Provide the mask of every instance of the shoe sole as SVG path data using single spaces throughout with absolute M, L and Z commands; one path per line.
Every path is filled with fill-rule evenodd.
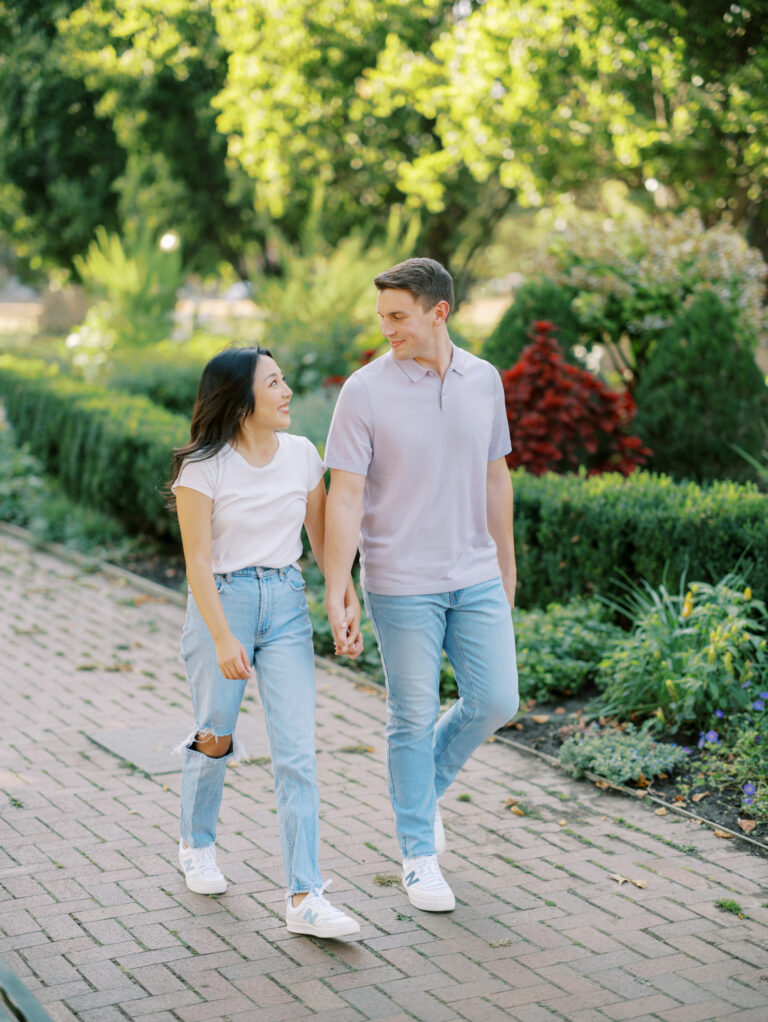
M 307 923 L 297 922 L 286 922 L 287 928 L 290 932 L 298 934 L 315 936 L 323 938 L 334 938 L 344 936 L 352 936 L 360 933 L 360 929 L 359 925 L 349 926 L 340 925 L 332 930 L 322 930 Z
M 227 881 L 206 884 L 187 877 L 183 864 L 180 857 L 179 864 L 185 879 L 188 890 L 194 893 L 207 895 L 225 893 L 227 889 Z
M 415 907 L 423 911 L 442 912 L 451 911 L 455 909 L 455 898 L 452 893 L 449 895 L 421 899 L 418 894 L 406 888 L 406 892 L 410 903 Z

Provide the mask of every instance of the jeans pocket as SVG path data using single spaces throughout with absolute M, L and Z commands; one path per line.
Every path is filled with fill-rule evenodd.
M 303 592 L 306 588 L 306 583 L 302 574 L 298 569 L 291 567 L 286 571 L 286 579 L 291 589 L 296 592 Z

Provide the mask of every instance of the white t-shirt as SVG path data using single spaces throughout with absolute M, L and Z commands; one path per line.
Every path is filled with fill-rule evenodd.
M 186 459 L 172 489 L 182 486 L 201 492 L 212 499 L 212 569 L 214 573 L 226 573 L 250 566 L 281 568 L 295 563 L 302 553 L 301 530 L 306 513 L 307 494 L 322 480 L 324 465 L 315 447 L 308 438 L 278 432 L 278 449 L 271 461 L 263 467 L 253 467 L 236 451 L 227 444 L 213 457 L 199 461 Z

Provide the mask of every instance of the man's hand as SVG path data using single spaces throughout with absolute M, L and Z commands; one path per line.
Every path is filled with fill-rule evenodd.
M 336 655 L 344 655 L 353 658 L 357 657 L 363 649 L 363 642 L 360 630 L 360 605 L 356 596 L 352 596 L 348 589 L 342 599 L 326 598 L 326 609 L 333 636 Z
M 251 665 L 245 650 L 241 643 L 230 633 L 215 641 L 215 646 L 218 666 L 224 676 L 231 680 L 248 678 L 251 670 Z

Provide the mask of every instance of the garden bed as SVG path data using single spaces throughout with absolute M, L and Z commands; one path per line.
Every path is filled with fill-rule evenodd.
M 731 784 L 717 785 L 705 772 L 704 759 L 694 740 L 685 766 L 666 777 L 647 783 L 628 782 L 622 785 L 615 784 L 590 771 L 583 777 L 584 783 L 598 784 L 602 788 L 648 799 L 658 806 L 657 812 L 663 808 L 702 822 L 726 840 L 734 840 L 741 848 L 768 858 L 768 822 L 754 822 L 742 805 L 743 793 L 738 786 Z M 559 764 L 560 751 L 565 741 L 583 727 L 585 699 L 562 700 L 555 704 L 527 705 L 511 724 L 497 733 L 497 739 L 523 751 L 531 751 L 550 762 Z M 665 742 L 665 736 L 659 736 L 659 742 Z

